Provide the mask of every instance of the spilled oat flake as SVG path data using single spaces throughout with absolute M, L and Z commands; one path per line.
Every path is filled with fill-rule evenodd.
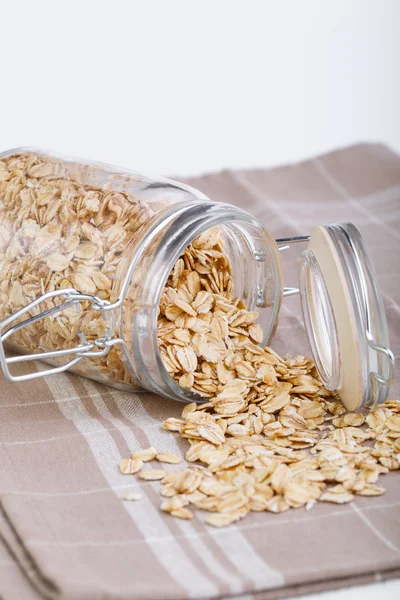
M 385 491 L 378 481 L 380 475 L 400 468 L 400 401 L 389 401 L 366 414 L 348 413 L 337 397 L 322 386 L 313 362 L 302 356 L 282 358 L 269 348 L 261 348 L 262 330 L 255 322 L 259 314 L 247 310 L 242 300 L 233 296 L 230 266 L 215 228 L 196 239 L 179 260 L 170 276 L 161 300 L 158 333 L 160 350 L 168 372 L 181 386 L 203 395 L 205 402 L 188 404 L 183 409 L 181 419 L 169 418 L 162 424 L 165 430 L 178 434 L 188 442 L 185 468 L 167 473 L 161 480 L 161 510 L 181 519 L 193 519 L 193 508 L 206 512 L 205 523 L 215 527 L 224 527 L 255 511 L 281 512 L 294 508 L 305 507 L 308 511 L 318 501 L 342 504 L 350 502 L 357 496 L 379 496 Z M 151 473 L 143 471 L 144 479 L 153 479 Z M 165 454 L 157 453 L 155 459 Z

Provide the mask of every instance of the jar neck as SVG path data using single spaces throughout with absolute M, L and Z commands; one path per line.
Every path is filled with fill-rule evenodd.
M 141 237 L 122 259 L 121 272 L 125 270 L 125 292 L 120 315 L 120 333 L 126 342 L 124 359 L 127 368 L 144 388 L 167 397 L 184 401 L 199 400 L 199 396 L 177 385 L 164 366 L 158 345 L 157 326 L 160 299 L 167 280 L 177 260 L 196 237 L 212 227 L 219 226 L 224 243 L 224 247 L 231 263 L 234 285 L 233 294 L 243 299 L 249 309 L 260 312 L 260 321 L 265 333 L 266 344 L 275 331 L 282 294 L 282 278 L 278 248 L 272 236 L 264 226 L 246 212 L 231 205 L 200 200 L 187 202 L 171 207 L 156 217 L 143 231 Z

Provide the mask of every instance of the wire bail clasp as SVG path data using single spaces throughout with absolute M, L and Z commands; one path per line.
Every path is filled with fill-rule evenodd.
M 18 382 L 37 378 L 66 371 L 77 363 L 83 358 L 90 357 L 99 357 L 106 356 L 114 344 L 124 343 L 121 339 L 114 337 L 116 328 L 114 311 L 115 305 L 96 296 L 84 294 L 72 288 L 68 288 L 45 293 L 4 320 L 0 324 L 0 364 L 5 376 L 9 381 Z M 68 349 L 51 351 L 34 354 L 25 354 L 12 357 L 6 357 L 4 344 L 8 338 L 18 331 L 42 319 L 56 314 L 72 307 L 79 313 L 79 303 L 86 301 L 93 303 L 92 309 L 99 310 L 106 324 L 105 335 L 92 342 L 88 341 L 83 332 L 79 331 L 78 335 L 80 342 L 77 346 Z M 41 371 L 35 371 L 22 375 L 12 375 L 9 368 L 10 364 L 28 361 L 56 358 L 64 356 L 73 356 L 73 358 L 62 365 Z M 16 324 L 10 325 L 16 320 L 32 310 L 41 303 L 49 299 L 62 296 L 66 300 L 62 303 L 28 318 Z
M 298 236 L 282 238 L 275 239 L 276 243 L 277 243 L 279 252 L 285 251 L 285 250 L 289 249 L 291 245 L 296 244 L 300 244 L 305 243 L 310 241 L 310 236 L 309 235 L 305 236 Z M 297 295 L 300 291 L 298 287 L 286 287 L 286 285 L 283 289 L 283 298 L 290 296 Z

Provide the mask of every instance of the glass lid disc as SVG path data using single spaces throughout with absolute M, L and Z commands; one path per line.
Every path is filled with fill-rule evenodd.
M 301 256 L 300 267 L 300 293 L 305 326 L 315 363 L 324 384 L 329 390 L 336 390 L 347 410 L 356 410 L 363 406 L 369 406 L 386 401 L 393 376 L 394 357 L 389 347 L 388 331 L 382 297 L 369 252 L 359 230 L 351 222 L 313 227 L 308 248 Z
M 394 357 L 389 347 L 390 343 L 383 299 L 370 253 L 365 242 L 358 228 L 353 223 L 342 223 L 325 226 L 338 254 L 345 275 L 348 291 L 353 305 L 355 322 L 357 327 L 359 344 L 362 351 L 362 380 L 363 392 L 362 405 L 369 406 L 382 403 L 387 399 L 390 386 L 393 380 L 394 362 Z
M 336 325 L 330 299 L 320 267 L 314 255 L 309 249 L 301 253 L 300 264 L 300 296 L 304 322 L 307 335 L 316 367 L 326 388 L 332 391 L 338 389 L 340 376 L 339 361 L 340 362 Z

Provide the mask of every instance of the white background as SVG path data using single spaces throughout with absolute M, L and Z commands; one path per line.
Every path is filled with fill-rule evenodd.
M 0 98 L 1 108 L 0 151 L 20 145 L 34 145 L 161 174 L 193 174 L 227 167 L 268 166 L 304 158 L 313 154 L 360 141 L 382 141 L 400 152 L 400 0 L 0 0 Z
M 268 166 L 300 159 L 341 146 L 362 141 L 380 141 L 400 152 L 400 0 L 25 0 L 0 0 L 0 151 L 23 145 L 33 145 L 155 173 L 177 175 L 195 174 L 225 168 Z M 358 588 L 323 595 L 324 600 L 383 600 L 400 598 L 400 582 L 391 582 L 363 590 Z

